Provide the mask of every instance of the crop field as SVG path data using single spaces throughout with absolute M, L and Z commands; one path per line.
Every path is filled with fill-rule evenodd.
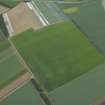
M 8 41 L 2 41 L 4 42 L 0 42 L 0 53 L 6 49 L 8 49 L 10 47 L 10 43 L 9 45 Z
M 36 9 L 36 7 L 40 9 L 37 10 L 41 11 L 42 15 L 41 16 L 46 18 L 47 20 L 50 24 L 55 23 L 62 21 L 67 20 L 67 18 L 56 4 L 57 3 L 52 2 L 48 2 L 48 0 L 32 0 L 35 7 Z
M 96 47 L 101 51 L 104 56 L 105 56 L 105 11 L 101 3 L 101 0 L 97 1 L 97 3 L 87 6 L 81 7 L 80 11 L 79 13 L 74 15 L 73 17 L 72 15 L 72 18 L 75 23 L 79 28 L 80 30 L 86 34 L 89 40 L 93 42 Z
M 13 51 L 8 42 L 3 42 L 1 43 L 0 44 L 0 89 L 1 89 L 7 85 L 12 81 L 14 80 L 19 76 L 26 72 L 26 70 L 24 68 L 19 62 L 16 56 Z
M 68 8 L 63 8 L 63 12 L 66 14 L 78 13 L 79 12 L 79 8 L 77 7 L 72 7 Z
M 69 10 L 75 7 L 76 9 L 74 10 L 77 10 L 73 13 L 78 12 L 80 11 L 78 11 L 80 6 L 81 9 L 81 7 L 85 7 L 85 6 L 93 4 L 97 2 L 99 0 L 66 0 L 60 1 L 58 0 L 57 4 L 58 4 L 61 9 L 66 10 L 64 9 L 68 10 L 69 8 Z M 67 14 L 71 14 L 71 12 L 69 13 L 67 13 L 63 12 L 67 15 Z
M 8 32 L 6 26 L 4 22 L 4 20 L 1 14 L 0 17 L 0 34 L 1 32 L 0 37 L 1 41 L 3 39 L 5 39 L 5 37 L 8 37 Z
M 49 93 L 49 96 L 53 102 L 57 103 L 59 105 L 97 105 L 95 104 L 101 100 L 105 99 L 105 63 L 103 64 L 102 64 L 93 69 L 89 72 L 72 81 L 57 89 L 56 89 L 53 91 Z M 98 105 L 100 105 L 99 103 Z
M 8 17 L 10 22 L 13 29 L 12 33 L 11 31 L 12 35 L 15 35 L 24 31 L 30 28 L 32 28 L 36 30 L 43 27 L 43 26 L 40 20 L 34 12 L 34 11 L 29 8 L 26 3 L 21 3 L 15 7 L 11 10 L 7 12 Z M 21 16 L 21 20 L 20 18 Z
M 43 101 L 36 90 L 33 86 L 31 82 L 29 82 L 29 83 L 25 85 L 19 89 L 7 98 L 3 101 L 1 103 L 0 101 L 0 105 L 45 105 Z
M 23 0 L 0 0 L 0 4 L 1 4 L 8 7 L 13 7 L 17 5 L 18 3 L 22 1 Z
M 104 62 L 104 58 L 103 57 L 81 32 L 76 28 L 72 22 L 66 22 L 58 24 L 43 28 L 44 29 L 35 32 L 32 30 L 31 29 L 18 35 L 12 39 L 12 40 L 15 45 L 17 49 L 23 57 L 31 69 L 34 74 L 40 81 L 43 86 L 49 91 L 50 91 L 70 81 L 84 73 L 88 71 L 95 66 Z

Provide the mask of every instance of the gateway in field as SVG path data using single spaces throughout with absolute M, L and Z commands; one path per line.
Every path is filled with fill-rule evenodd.
M 0 14 L 1 14 L 9 10 L 10 9 L 2 5 L 0 5 Z

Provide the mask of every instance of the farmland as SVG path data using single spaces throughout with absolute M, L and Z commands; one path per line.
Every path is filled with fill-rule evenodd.
M 5 37 L 8 37 L 8 32 L 4 22 L 3 17 L 4 16 L 0 15 L 0 30 L 1 34 L 0 35 L 1 38 L 0 39 L 5 39 Z
M 15 92 L 9 97 L 5 99 L 5 100 L 0 103 L 0 105 L 15 105 L 13 104 L 18 105 L 45 105 L 43 101 L 40 97 L 38 93 L 34 87 L 33 86 L 31 82 L 29 82 L 29 83 L 25 85 L 21 88 L 19 89 Z
M 74 15 L 71 17 L 69 18 L 72 18 L 75 23 L 79 28 L 79 29 L 86 34 L 89 39 L 89 40 L 93 42 L 95 46 L 99 49 L 101 53 L 105 56 L 105 45 L 104 47 L 105 43 L 105 28 L 104 30 L 105 24 L 105 12 L 104 8 L 103 8 L 100 0 L 98 1 L 94 4 L 88 5 L 90 6 L 85 6 L 80 8 L 80 12 L 79 13 Z
M 9 45 L 8 41 L 2 41 L 4 42 L 0 42 L 0 52 L 1 52 L 10 47 L 10 43 Z
M 104 62 L 104 59 L 102 55 L 100 55 L 100 54 L 82 33 L 74 26 L 72 22 L 66 22 L 58 24 L 43 28 L 44 29 L 35 32 L 32 30 L 31 29 L 27 31 L 22 33 L 19 35 L 15 37 L 12 38 L 13 42 L 17 48 L 17 49 L 23 57 L 31 69 L 34 74 L 40 81 L 47 90 L 50 91 L 70 81 L 84 73 L 95 67 L 95 66 Z
M 0 89 L 4 87 L 14 80 L 19 76 L 26 72 L 23 66 L 21 65 L 16 57 L 16 56 L 13 51 L 12 48 L 11 48 L 9 43 L 5 41 L 6 42 L 1 42 L 0 45 Z
M 97 105 L 100 101 L 105 100 L 105 2 L 100 0 L 45 0 L 0 0 L 0 105 Z
M 103 64 L 102 64 L 96 67 L 89 72 L 85 74 L 63 86 L 57 89 L 56 89 L 50 93 L 49 94 L 50 97 L 53 101 L 54 102 L 58 104 L 59 105 L 97 105 L 94 103 L 96 103 L 100 100 L 102 100 L 105 96 L 105 63 Z
M 30 9 L 27 5 L 28 4 L 21 2 L 23 3 L 21 3 L 15 7 L 11 10 L 7 12 L 8 17 L 11 24 L 11 26 L 13 30 L 13 31 L 10 32 L 12 37 L 12 35 L 15 35 L 24 31 L 30 28 L 32 28 L 36 30 L 43 27 L 43 25 L 38 17 L 34 12 L 34 11 Z M 21 20 L 20 18 L 21 16 Z
M 0 41 L 4 40 L 4 38 L 5 40 L 4 35 L 1 29 L 0 30 Z
M 31 0 L 33 1 L 33 5 L 34 5 L 36 9 L 36 7 L 39 9 L 37 9 L 39 13 L 41 12 L 41 14 L 40 14 L 42 18 L 45 20 L 46 19 L 49 23 L 50 24 L 60 22 L 66 20 L 67 20 L 67 18 L 56 4 L 57 3 L 52 2 L 48 2 L 48 0 Z
M 8 7 L 13 7 L 17 5 L 20 1 L 23 1 L 21 0 L 0 0 L 0 4 L 1 4 Z
M 65 15 L 68 15 L 69 14 L 69 15 L 72 14 L 71 12 L 67 12 L 66 14 L 65 10 L 68 11 L 68 10 L 71 11 L 72 9 L 75 9 L 74 13 L 76 13 L 79 12 L 79 7 L 81 8 L 82 7 L 88 6 L 97 2 L 97 1 L 99 1 L 99 0 L 63 0 L 63 1 L 59 1 L 59 0 L 57 2 L 60 8 L 63 9 Z M 100 0 L 100 1 L 102 1 Z M 67 17 L 68 17 L 68 16 Z

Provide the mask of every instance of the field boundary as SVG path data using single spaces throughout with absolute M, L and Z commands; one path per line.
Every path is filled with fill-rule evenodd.
M 26 73 L 23 75 L 19 77 L 17 77 L 19 78 L 15 80 L 7 86 L 0 91 L 0 101 L 2 101 L 7 97 L 17 90 L 18 89 L 20 88 L 30 81 L 32 77 L 31 77 L 30 73 L 26 72 L 28 73 Z
M 14 32 L 13 28 L 10 21 L 8 16 L 6 12 L 4 15 L 3 13 L 4 22 L 7 28 L 8 32 L 11 38 L 13 32 Z
M 28 72 L 30 73 L 31 77 L 31 81 L 33 84 L 35 88 L 35 90 L 36 88 L 39 93 L 41 97 L 46 104 L 47 105 L 52 105 L 52 104 L 49 97 L 48 96 L 48 95 L 45 89 L 43 88 L 42 87 L 40 83 L 37 78 L 38 77 L 35 77 L 33 73 L 32 74 L 31 70 L 27 64 L 24 60 L 24 59 L 20 54 L 13 43 L 10 38 L 8 39 L 14 51 L 14 52 L 16 55 L 19 61 Z
M 35 89 L 37 89 L 38 93 L 39 91 L 40 96 L 46 104 L 47 105 L 52 105 L 52 103 L 47 93 L 44 89 L 40 87 L 40 84 L 37 84 L 36 80 L 33 78 L 32 80 L 31 78 L 31 83 L 32 83 Z
M 72 19 L 73 24 L 80 30 L 80 32 L 84 34 L 84 35 L 92 45 L 103 57 L 104 59 L 105 57 L 101 51 L 92 40 L 90 40 L 88 36 L 81 28 L 76 22 Z
M 42 19 L 45 23 L 47 25 L 49 25 L 50 24 L 48 20 L 46 19 L 44 15 L 36 5 L 35 3 L 33 0 L 32 1 L 32 5 L 34 5 L 36 6 L 32 6 L 35 8 L 36 12 L 36 14 L 38 14 Z
M 13 43 L 10 38 L 8 40 L 11 45 L 13 51 L 21 65 L 27 70 L 28 70 L 28 71 L 33 77 L 33 74 L 28 66 L 18 51 Z
M 0 5 L 4 6 L 8 8 L 10 8 L 12 7 L 8 5 L 1 2 L 0 1 Z
M 4 40 L 6 36 L 7 38 L 9 34 L 6 26 L 4 21 L 3 14 L 0 14 L 0 38 L 1 36 Z
M 43 26 L 47 26 L 47 24 L 49 24 L 47 20 L 42 18 L 42 14 L 41 16 L 42 13 L 41 12 L 37 12 L 39 11 L 35 9 L 38 7 L 35 8 L 31 2 L 26 2 L 27 5 L 30 9 L 34 11 L 34 12 L 37 16 L 43 25 Z M 45 18 L 44 15 L 43 17 Z M 39 13 L 40 13 L 40 14 L 39 15 Z
M 9 2 L 9 0 L 6 0 L 6 2 L 2 2 L 0 1 L 0 3 L 2 6 L 5 6 L 5 7 L 10 8 L 10 9 L 19 4 L 20 2 L 25 2 L 25 0 L 21 0 L 21 1 L 18 0 L 16 1 L 15 0 L 12 0 L 13 2 L 16 2 L 15 4 L 10 4 L 10 3 L 8 3 Z M 5 0 L 4 0 L 5 1 Z

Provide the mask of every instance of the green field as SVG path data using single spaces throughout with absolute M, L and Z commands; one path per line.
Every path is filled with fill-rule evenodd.
M 26 61 L 26 62 L 32 70 L 36 77 L 37 76 L 41 83 L 42 84 L 43 84 L 48 91 L 52 90 L 70 81 L 84 73 L 88 71 L 95 66 L 104 62 L 104 60 L 103 56 L 99 54 L 99 53 L 83 34 L 76 28 L 72 22 L 64 22 L 66 23 L 62 23 L 50 26 L 36 32 L 32 31 L 34 30 L 29 30 L 20 34 L 12 39 L 18 50 L 23 57 Z
M 77 7 L 73 7 L 71 8 L 64 8 L 63 11 L 66 15 L 67 14 L 78 13 L 79 12 L 79 8 Z
M 0 52 L 1 52 L 6 49 L 10 47 L 10 43 L 9 45 L 8 41 L 5 40 L 5 41 L 0 42 Z
M 26 85 L 19 89 L 7 98 L 3 101 L 1 103 L 0 101 L 0 105 L 45 105 L 43 101 L 36 90 L 33 86 L 31 82 L 27 84 Z
M 50 24 L 60 22 L 66 20 L 67 20 L 67 18 L 63 13 L 60 8 L 59 8 L 55 2 L 48 2 L 48 0 L 31 0 L 36 4 L 34 5 L 36 9 L 36 7 L 40 9 L 36 10 L 38 11 L 40 15 L 43 19 L 48 21 L 49 23 Z M 40 14 L 41 11 L 42 14 Z
M 86 6 L 80 8 L 80 12 L 69 18 L 72 18 L 73 20 L 77 25 L 80 29 L 82 32 L 83 30 L 84 34 L 85 32 L 90 41 L 92 41 L 97 48 L 101 51 L 104 56 L 105 56 L 105 11 L 103 7 L 102 6 L 101 0 L 98 0 L 97 3 Z
M 70 9 L 75 8 L 73 7 L 77 8 L 75 12 L 73 12 L 73 14 L 77 12 L 79 12 L 79 8 L 84 7 L 88 5 L 94 4 L 96 1 L 102 1 L 100 0 L 57 0 L 59 1 L 58 4 L 61 9 L 63 9 L 64 12 L 66 16 L 67 15 L 69 14 L 70 16 L 71 12 L 68 12 L 66 14 L 65 10 L 68 11 L 69 10 L 70 11 Z
M 50 93 L 49 94 L 50 97 L 52 101 L 58 104 L 59 105 L 96 105 L 95 103 L 103 99 L 105 99 L 105 63 L 95 68 L 89 72 L 85 74 L 63 86 Z
M 3 16 L 1 14 L 0 16 L 0 39 L 2 40 L 6 38 L 6 36 L 7 38 L 9 34 L 8 33 L 6 26 L 4 22 Z
M 0 4 L 1 4 L 8 7 L 13 7 L 17 5 L 20 1 L 24 1 L 22 0 L 0 0 Z
M 0 89 L 7 85 L 12 81 L 14 80 L 19 76 L 26 72 L 26 70 L 24 68 L 19 62 L 16 56 L 13 51 L 10 47 L 10 44 L 9 43 L 5 41 L 5 42 L 0 43 Z

